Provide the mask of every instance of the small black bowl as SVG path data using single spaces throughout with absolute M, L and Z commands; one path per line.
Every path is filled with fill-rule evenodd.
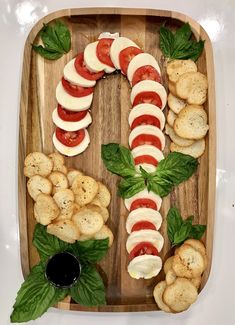
M 72 287 L 78 280 L 80 276 L 81 272 L 81 264 L 78 258 L 74 255 L 68 252 L 64 251 L 65 252 L 58 253 L 50 257 L 48 261 L 46 266 L 45 275 L 48 281 L 56 287 L 59 288 L 63 288 L 63 289 Z

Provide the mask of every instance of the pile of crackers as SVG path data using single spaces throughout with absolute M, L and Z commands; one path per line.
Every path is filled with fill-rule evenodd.
M 164 311 L 174 313 L 185 311 L 195 302 L 198 296 L 198 291 L 200 287 L 202 275 L 207 266 L 207 258 L 205 246 L 201 241 L 194 239 L 187 239 L 180 247 L 176 248 L 174 256 L 169 257 L 165 262 L 164 265 L 165 280 L 160 282 L 155 286 L 153 294 L 156 302 L 159 308 Z
M 105 185 L 91 177 L 83 174 L 80 170 L 74 169 L 69 169 L 66 167 L 64 157 L 58 153 L 53 153 L 48 156 L 40 152 L 32 152 L 25 158 L 24 167 L 24 175 L 29 178 L 27 185 L 28 193 L 34 201 L 34 216 L 37 222 L 43 225 L 47 226 L 47 232 L 69 243 L 73 243 L 77 240 L 100 239 L 109 238 L 109 247 L 113 242 L 113 236 L 112 232 L 106 224 L 109 217 L 109 212 L 107 208 L 110 204 L 111 196 L 109 191 Z
M 200 157 L 205 152 L 205 137 L 209 128 L 207 121 L 207 114 L 203 106 L 207 99 L 207 92 L 208 86 L 207 77 L 198 71 L 197 66 L 193 60 L 172 60 L 167 65 L 167 73 L 169 80 L 169 89 L 168 102 L 169 110 L 167 116 L 167 123 L 165 129 L 171 140 L 170 150 L 190 155 L 196 158 Z

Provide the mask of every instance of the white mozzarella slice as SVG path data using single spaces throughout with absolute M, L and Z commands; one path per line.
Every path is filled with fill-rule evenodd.
M 87 68 L 92 72 L 98 73 L 104 70 L 107 73 L 111 73 L 115 71 L 115 68 L 113 68 L 107 65 L 102 63 L 98 58 L 96 54 L 97 44 L 98 46 L 98 41 L 95 42 L 91 43 L 90 43 L 85 47 L 84 54 L 84 61 Z
M 66 80 L 76 85 L 84 87 L 91 87 L 95 86 L 96 82 L 95 80 L 90 80 L 86 79 L 79 74 L 78 73 L 76 70 L 74 65 L 75 59 L 74 59 L 70 61 L 65 65 L 63 73 Z
M 131 260 L 128 266 L 128 272 L 131 277 L 135 279 L 141 279 L 139 278 L 149 279 L 154 277 L 158 275 L 162 268 L 162 261 L 160 257 L 159 256 L 147 255 L 141 255 L 143 256 L 138 256 Z
M 159 65 L 156 59 L 151 55 L 147 53 L 141 53 L 137 55 L 130 61 L 127 71 L 127 77 L 131 84 L 134 73 L 137 69 L 143 66 L 149 65 L 156 69 L 159 73 L 161 76 L 161 73 Z
M 78 145 L 74 147 L 70 147 L 66 146 L 59 141 L 56 136 L 54 132 L 53 137 L 53 143 L 56 149 L 62 154 L 66 156 L 75 156 L 79 154 L 80 154 L 86 150 L 90 142 L 90 139 L 88 131 L 85 128 L 85 136 L 82 142 Z
M 133 41 L 125 37 L 120 37 L 116 39 L 115 39 L 112 44 L 110 50 L 110 57 L 115 67 L 120 70 L 121 69 L 119 59 L 119 55 L 121 51 L 128 47 L 134 46 L 135 47 L 139 48 Z
M 165 137 L 162 131 L 158 128 L 154 126 L 150 125 L 142 125 L 138 126 L 132 130 L 129 136 L 129 145 L 131 148 L 133 140 L 138 136 L 142 134 L 153 135 L 159 138 L 160 141 L 162 146 L 161 150 L 163 151 L 165 147 Z
M 107 39 L 117 39 L 119 37 L 119 33 L 118 32 L 114 33 L 106 32 L 102 32 L 99 36 L 98 38 L 99 40 L 104 38 Z
M 146 221 L 151 222 L 156 228 L 157 231 L 161 226 L 162 222 L 162 218 L 161 214 L 157 211 L 149 208 L 138 208 L 138 209 L 131 211 L 128 216 L 126 222 L 126 229 L 129 235 L 131 232 L 132 228 L 137 222 Z
M 165 88 L 159 83 L 155 81 L 149 80 L 143 80 L 138 83 L 132 88 L 131 95 L 131 103 L 133 104 L 135 98 L 139 93 L 148 91 L 157 93 L 161 99 L 162 103 L 162 107 L 161 109 L 163 110 L 166 104 L 167 98 L 167 94 Z
M 161 197 L 153 192 L 152 191 L 148 191 L 146 187 L 145 189 L 134 195 L 130 198 L 124 200 L 124 203 L 128 211 L 130 211 L 131 204 L 136 200 L 139 199 L 149 199 L 155 202 L 157 207 L 158 212 L 159 211 L 161 207 L 162 201 Z
M 151 243 L 154 247 L 158 248 L 157 249 L 159 253 L 162 249 L 164 243 L 164 239 L 160 232 L 156 230 L 144 229 L 145 230 L 140 230 L 132 232 L 128 237 L 127 239 L 126 246 L 127 252 L 130 253 L 134 247 L 142 242 L 146 242 Z
M 156 117 L 160 122 L 160 127 L 162 131 L 165 125 L 165 117 L 161 109 L 152 104 L 144 103 L 137 105 L 131 109 L 128 120 L 130 126 L 131 126 L 134 120 L 139 117 L 143 115 L 148 115 Z
M 92 123 L 92 119 L 90 113 L 88 112 L 84 118 L 79 121 L 75 122 L 76 121 L 65 121 L 60 118 L 58 114 L 57 108 L 53 111 L 52 116 L 52 118 L 55 125 L 64 130 L 69 131 L 76 131 L 85 128 L 90 124 Z
M 154 157 L 159 163 L 163 158 L 164 160 L 164 156 L 162 152 L 157 148 L 151 145 L 142 145 L 135 148 L 131 151 L 132 153 L 133 158 L 135 158 L 144 155 L 148 155 Z
M 60 81 L 56 89 L 56 98 L 59 104 L 63 107 L 69 110 L 74 111 L 81 111 L 89 109 L 91 105 L 93 97 L 93 93 L 87 96 L 79 97 L 75 97 L 70 95 L 65 91 L 61 82 Z

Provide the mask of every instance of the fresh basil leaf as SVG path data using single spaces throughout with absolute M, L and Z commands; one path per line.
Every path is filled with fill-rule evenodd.
M 68 291 L 66 290 L 56 288 L 49 283 L 46 279 L 44 273 L 44 268 L 42 264 L 39 264 L 33 268 L 21 286 L 16 299 L 11 316 L 11 322 L 16 322 L 18 323 L 36 319 L 46 312 L 48 308 L 52 306 L 62 299 L 67 295 Z
M 183 44 L 188 43 L 186 42 L 190 39 L 192 32 L 189 23 L 184 23 L 180 28 L 179 27 L 175 33 L 174 38 L 174 50 L 180 48 Z
M 69 51 L 71 47 L 71 37 L 69 29 L 67 27 L 62 21 L 58 20 L 57 20 L 54 27 L 55 33 L 56 34 L 59 41 L 62 47 L 66 53 L 69 52 Z
M 55 236 L 48 234 L 45 227 L 39 224 L 36 224 L 34 232 L 33 240 L 33 244 L 37 249 L 39 254 L 42 261 L 46 261 L 49 257 L 57 253 L 67 250 L 69 246 L 69 244 L 61 240 Z
M 129 198 L 143 190 L 144 190 L 145 186 L 145 182 L 144 178 L 138 176 L 136 177 L 122 179 L 118 186 L 118 195 L 124 198 Z
M 186 58 L 189 59 L 194 60 L 192 61 L 197 61 L 199 57 L 200 57 L 202 53 L 204 48 L 204 45 L 205 41 L 203 40 L 199 40 L 201 41 L 195 42 L 193 43 L 189 51 L 188 50 L 188 54 Z
M 45 49 L 51 52 L 57 52 L 63 54 L 64 52 L 63 48 L 62 48 L 60 43 L 55 32 L 54 28 L 46 24 L 45 24 L 43 28 L 40 33 L 40 36 L 45 47 Z
M 168 29 L 162 26 L 161 28 L 160 26 L 160 48 L 163 53 L 165 57 L 170 58 L 174 47 L 174 36 L 172 32 Z
M 174 234 L 174 239 L 172 243 L 173 245 L 177 245 L 180 244 L 186 240 L 189 236 L 190 232 L 192 228 L 192 219 L 188 219 L 183 222 L 179 230 L 177 230 Z
M 206 230 L 206 225 L 193 225 L 189 234 L 189 238 L 197 239 L 197 240 L 201 239 L 201 238 Z
M 140 168 L 139 166 L 141 174 L 144 178 L 149 179 L 151 179 L 151 174 L 149 173 L 140 165 Z
M 78 282 L 69 290 L 70 294 L 74 301 L 84 306 L 97 306 L 106 304 L 105 297 L 105 288 L 102 279 L 94 266 L 88 265 L 83 265 L 81 275 Z
M 104 257 L 107 252 L 108 248 L 109 241 L 108 237 L 107 239 L 97 240 L 78 241 L 71 245 L 68 251 L 70 251 L 74 254 L 78 256 L 81 261 L 86 262 L 94 263 L 99 261 Z
M 47 59 L 51 60 L 55 60 L 60 58 L 64 54 L 57 52 L 52 52 L 42 47 L 41 45 L 37 46 L 33 44 L 32 45 L 32 46 L 35 52 L 39 53 L 42 56 Z
M 106 145 L 102 145 L 101 149 L 101 153 L 102 159 L 107 169 L 111 172 L 118 175 L 123 177 L 127 177 L 136 175 L 136 172 L 134 162 L 130 150 L 118 144 L 114 143 L 111 143 Z
M 179 231 L 183 223 L 183 220 L 177 208 L 170 208 L 167 215 L 167 230 L 168 236 L 172 244 L 174 241 L 174 237 L 176 232 Z
M 147 187 L 148 189 L 161 197 L 164 197 L 168 195 L 171 191 L 174 185 L 173 184 L 171 181 L 163 178 L 161 176 L 155 175 L 152 179 L 148 179 L 147 182 Z

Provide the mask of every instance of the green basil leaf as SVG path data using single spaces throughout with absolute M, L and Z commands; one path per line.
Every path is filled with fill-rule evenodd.
M 53 52 L 57 52 L 63 54 L 64 52 L 63 48 L 62 48 L 60 43 L 55 32 L 54 28 L 46 24 L 45 24 L 43 28 L 40 33 L 40 36 L 44 45 L 46 50 Z
M 180 48 L 183 45 L 181 44 L 185 44 L 190 38 L 192 33 L 189 23 L 185 23 L 178 29 L 177 30 L 174 36 L 174 49 Z
M 62 47 L 66 53 L 69 52 L 69 51 L 71 47 L 71 37 L 69 29 L 67 27 L 62 21 L 58 20 L 57 20 L 54 27 L 55 33 L 56 34 L 59 41 Z
M 147 179 L 151 179 L 151 174 L 149 173 L 140 165 L 140 171 L 142 176 Z
M 187 59 L 190 59 L 194 61 L 197 61 L 199 57 L 200 57 L 202 53 L 204 48 L 204 45 L 205 41 L 203 40 L 199 40 L 201 41 L 196 42 L 195 41 L 188 52 Z
M 74 301 L 84 306 L 97 306 L 106 304 L 105 297 L 105 288 L 102 279 L 94 266 L 88 265 L 83 265 L 81 275 L 78 282 L 70 289 L 70 294 Z
M 144 190 L 145 186 L 145 180 L 141 177 L 140 177 L 136 176 L 138 177 L 126 178 L 122 180 L 121 181 L 118 186 L 118 195 L 124 198 L 129 198 L 143 190 Z
M 170 208 L 167 215 L 167 230 L 168 236 L 172 244 L 174 241 L 175 233 L 177 233 L 180 229 L 183 223 L 183 220 L 177 208 Z
M 62 289 L 58 289 L 51 285 L 46 279 L 44 273 L 44 268 L 42 264 L 39 264 L 33 268 L 21 286 L 16 299 L 11 316 L 11 322 L 26 322 L 30 320 L 34 320 L 39 317 L 46 312 L 48 308 L 52 306 L 62 299 L 67 295 L 68 291 Z
M 32 45 L 32 46 L 35 52 L 39 53 L 41 56 L 47 59 L 51 60 L 55 60 L 61 58 L 63 54 L 59 52 L 52 52 L 42 47 L 41 45 L 37 46 L 33 44 Z
M 197 240 L 201 239 L 201 238 L 206 230 L 206 225 L 193 225 L 189 234 L 188 238 L 190 238 L 197 239 Z
M 34 232 L 33 240 L 33 244 L 37 249 L 39 254 L 42 261 L 46 261 L 49 257 L 59 252 L 61 252 L 67 250 L 69 246 L 69 244 L 61 240 L 55 236 L 48 234 L 45 227 L 39 224 L 36 224 Z
M 148 178 L 147 183 L 147 188 L 151 191 L 157 194 L 161 197 L 164 197 L 168 195 L 171 191 L 174 185 L 173 184 L 170 180 L 160 177 L 162 176 L 155 175 L 149 180 Z
M 168 29 L 167 28 L 162 26 L 160 29 L 160 48 L 163 53 L 165 57 L 170 58 L 174 47 L 174 36 L 172 32 Z
M 109 241 L 108 237 L 107 239 L 97 240 L 78 241 L 71 245 L 70 246 L 69 251 L 78 256 L 81 261 L 86 262 L 95 263 L 99 261 L 104 257 L 107 252 L 108 248 Z
M 179 230 L 175 232 L 174 237 L 174 239 L 172 243 L 173 245 L 177 245 L 180 244 L 186 240 L 189 236 L 190 232 L 192 228 L 192 222 L 190 221 L 185 221 L 181 226 Z
M 102 145 L 101 149 L 101 153 L 102 159 L 107 169 L 111 172 L 120 176 L 124 177 L 128 177 L 136 175 L 136 172 L 132 155 L 131 154 L 130 150 L 118 144 L 114 143 L 111 143 L 106 145 Z

